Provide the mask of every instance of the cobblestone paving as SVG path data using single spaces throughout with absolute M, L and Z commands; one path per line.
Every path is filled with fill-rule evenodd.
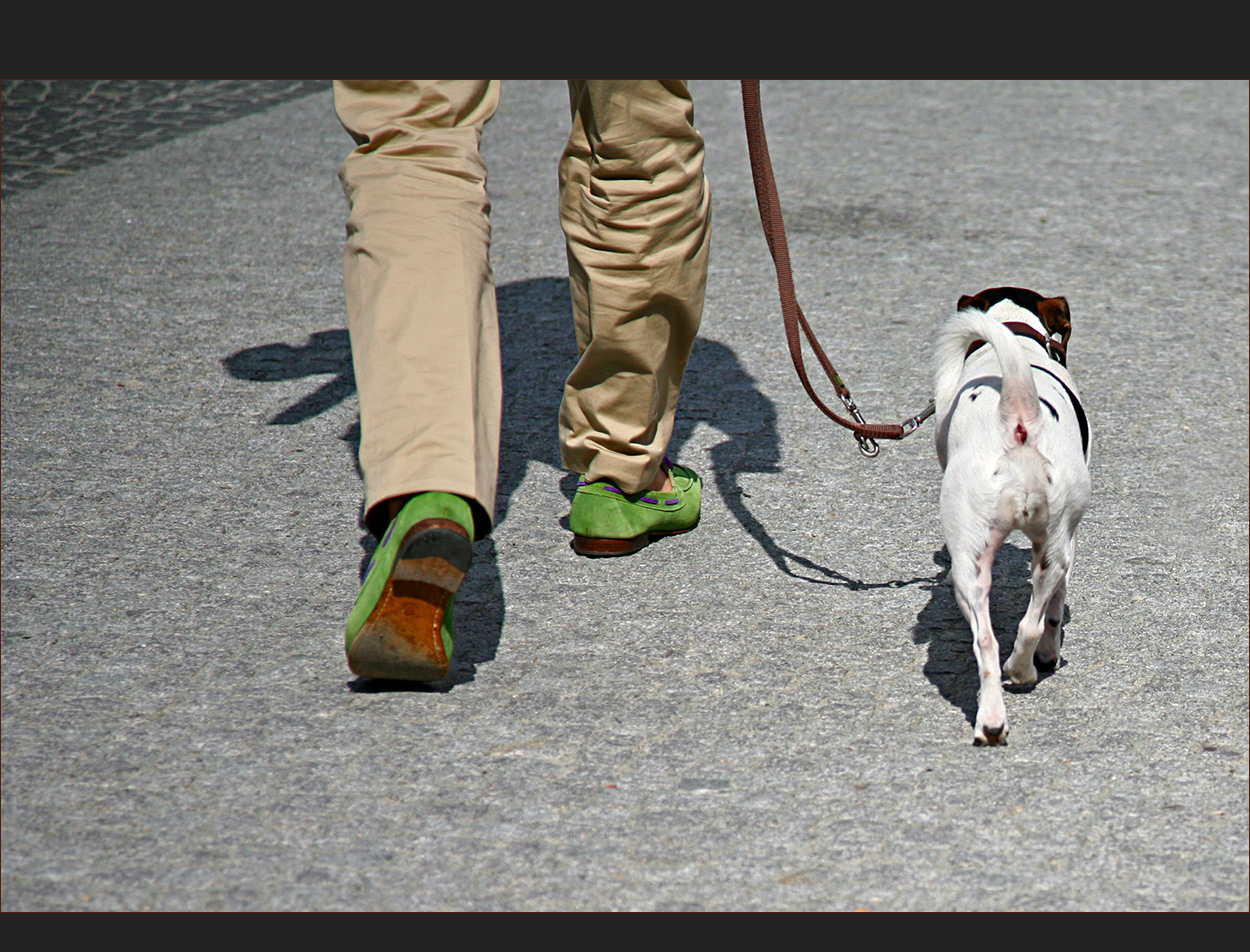
M 0 194 L 6 196 L 41 185 L 56 176 L 67 175 L 152 146 L 206 126 L 231 120 L 325 89 L 330 81 L 220 80 L 207 81 L 107 80 L 8 80 L 0 84 L 0 120 L 3 132 L 0 159 Z

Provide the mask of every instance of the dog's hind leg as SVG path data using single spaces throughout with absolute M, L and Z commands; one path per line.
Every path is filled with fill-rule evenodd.
M 1006 535 L 997 529 L 991 529 L 989 538 L 981 552 L 974 557 L 965 549 L 952 556 L 951 579 L 959 606 L 971 629 L 979 677 L 978 706 L 974 731 L 974 743 L 981 745 L 1005 744 L 1008 730 L 998 657 L 998 643 L 993 630 L 989 606 L 994 558 Z
M 1027 611 L 1020 622 L 1013 651 L 1002 671 L 1015 685 L 1028 686 L 1037 681 L 1037 669 L 1034 663 L 1035 653 L 1045 637 L 1046 650 L 1042 657 L 1043 662 L 1057 663 L 1058 655 L 1057 632 L 1061 622 L 1072 545 L 1065 541 L 1056 545 L 1044 540 L 1034 543 L 1032 571 L 1033 592 Z
M 1041 670 L 1054 670 L 1058 665 L 1061 657 L 1062 637 L 1062 623 L 1066 601 L 1067 575 L 1060 582 L 1046 609 L 1044 616 L 1044 630 L 1038 642 L 1034 657 L 1035 666 Z
M 1066 600 L 1066 592 L 1072 569 L 1072 563 L 1075 550 L 1075 534 L 1068 539 L 1066 546 L 1067 568 L 1046 608 L 1043 633 L 1038 643 L 1034 658 L 1036 666 L 1043 670 L 1052 670 L 1058 667 L 1061 658 L 1062 644 L 1062 626 Z

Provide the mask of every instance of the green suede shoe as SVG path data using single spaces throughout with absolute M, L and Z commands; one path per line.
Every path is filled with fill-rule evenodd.
M 699 519 L 701 503 L 701 481 L 693 470 L 671 463 L 666 456 L 664 463 L 671 475 L 674 489 L 672 493 L 648 492 L 627 494 L 606 480 L 579 484 L 569 516 L 570 526 L 574 534 L 573 549 L 581 555 L 595 557 L 628 555 L 641 549 L 656 537 L 679 534 L 695 529 Z
M 346 627 L 346 649 L 349 668 L 357 675 L 383 679 L 422 681 L 439 680 L 448 676 L 453 648 L 452 621 L 455 595 L 468 570 L 472 553 L 472 514 L 468 502 L 453 494 L 432 492 L 416 495 L 403 507 L 392 522 L 373 557 Z

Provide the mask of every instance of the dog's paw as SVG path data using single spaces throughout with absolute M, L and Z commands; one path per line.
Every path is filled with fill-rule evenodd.
M 1060 651 L 1061 638 L 1058 634 L 1058 626 L 1052 625 L 1048 622 L 1044 633 L 1039 641 L 1034 658 L 1034 662 L 1039 669 L 1045 671 L 1051 671 L 1057 668 L 1061 660 Z
M 1037 668 L 1041 671 L 1053 671 L 1058 667 L 1060 660 L 1058 653 L 1050 654 L 1044 651 L 1040 647 L 1035 654 L 1034 661 Z
M 1032 661 L 1014 655 L 1008 659 L 1003 669 L 1004 676 L 1014 685 L 1018 687 L 1023 687 L 1035 684 L 1038 678 L 1037 669 Z
M 1008 731 L 1005 708 L 1000 697 L 996 698 L 988 703 L 983 703 L 978 709 L 974 732 L 974 744 L 978 746 L 988 746 L 1001 745 L 1006 743 Z
M 994 727 L 978 725 L 974 733 L 974 746 L 997 746 L 1006 744 L 1008 731 L 1006 721 Z

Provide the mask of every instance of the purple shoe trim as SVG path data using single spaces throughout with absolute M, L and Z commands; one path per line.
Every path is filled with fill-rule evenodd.
M 680 500 L 676 499 L 671 500 L 667 500 L 663 503 L 666 505 L 676 505 L 680 503 Z
M 654 505 L 658 504 L 658 500 L 648 497 L 644 496 L 640 498 L 643 502 Z
M 380 544 L 379 548 L 385 547 L 392 533 L 397 520 L 398 519 L 392 520 Z
M 597 480 L 592 483 L 583 480 L 578 483 L 579 488 L 591 485 L 601 484 L 603 489 L 622 495 L 628 495 L 611 483 L 605 480 Z

